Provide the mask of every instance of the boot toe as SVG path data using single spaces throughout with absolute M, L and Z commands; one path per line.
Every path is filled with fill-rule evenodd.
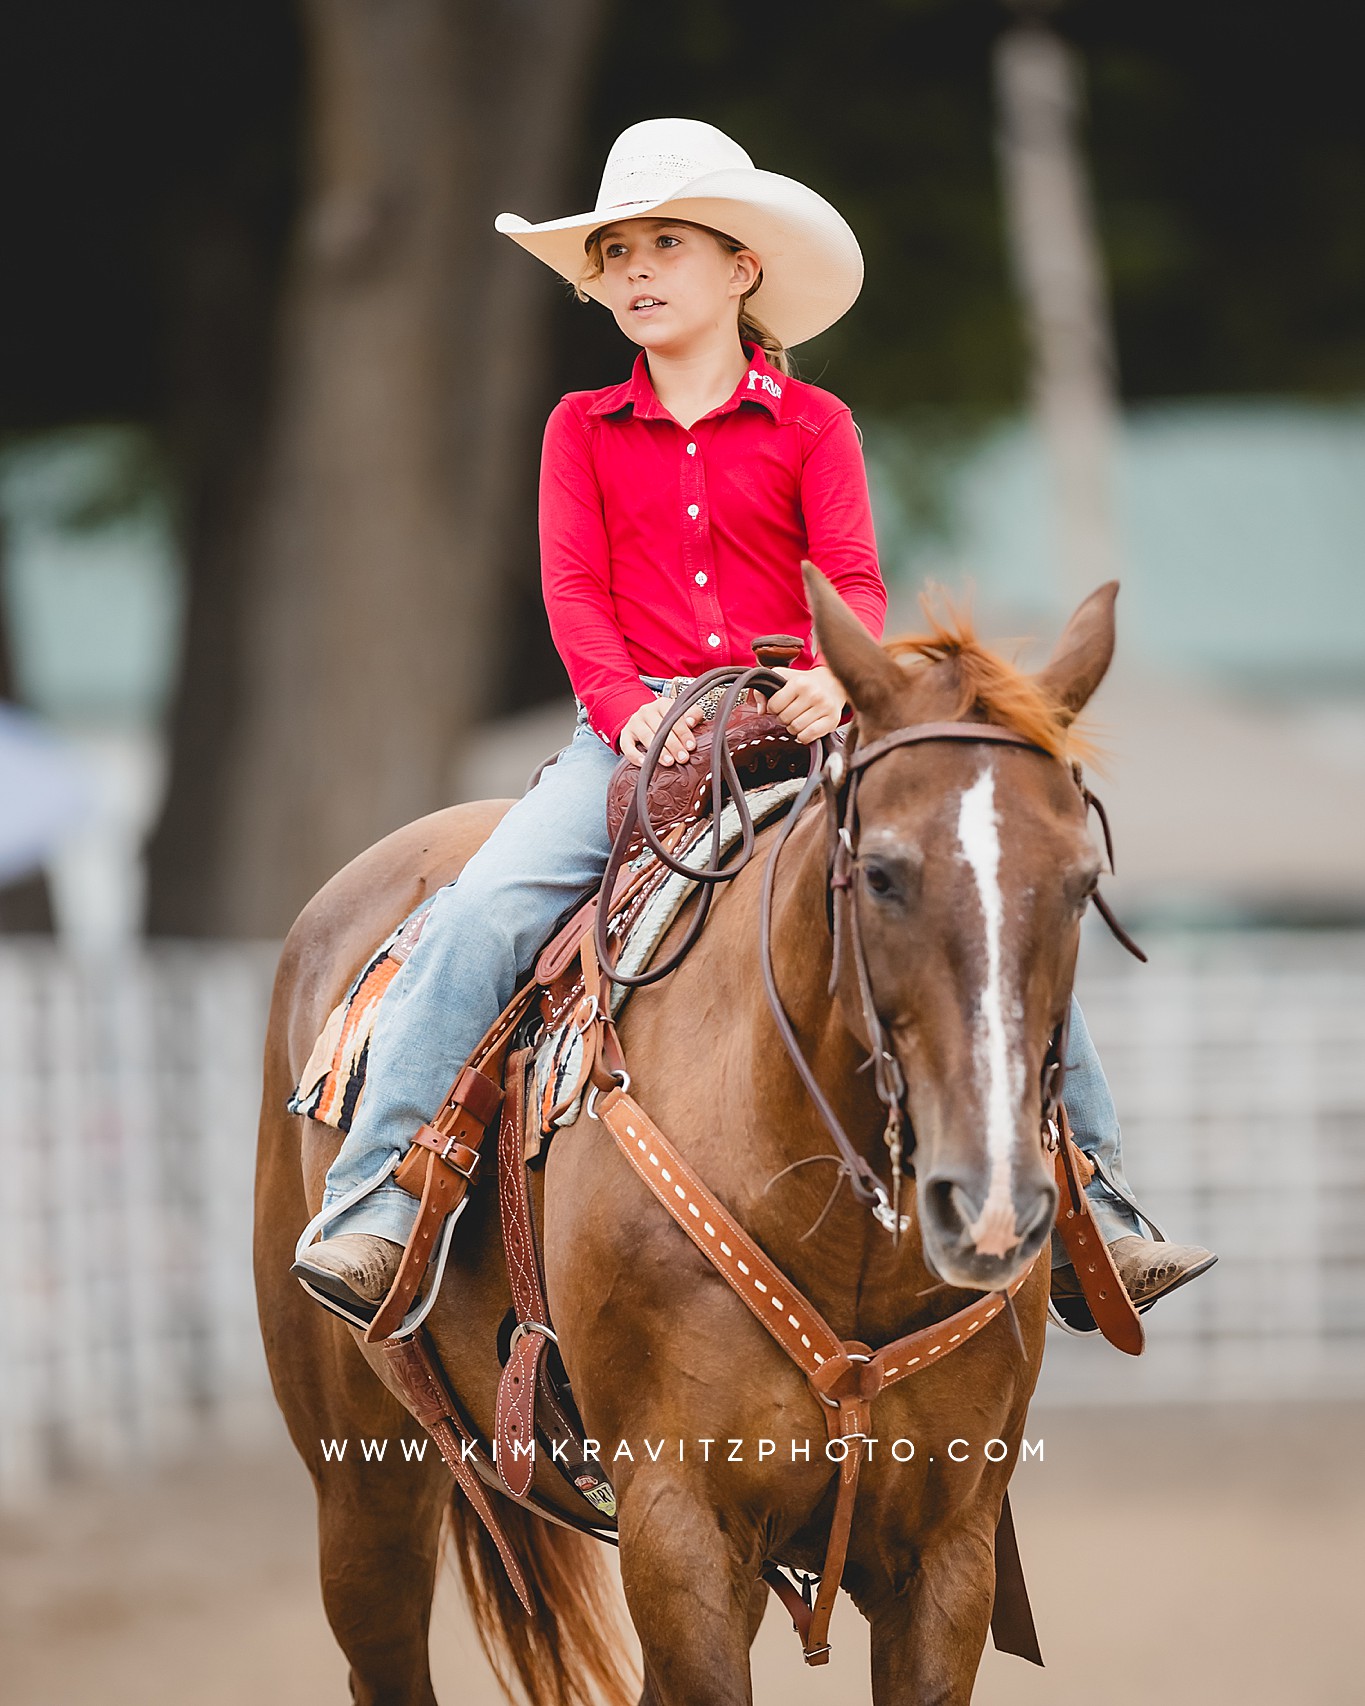
M 1116 1240 L 1109 1248 L 1120 1278 L 1135 1305 L 1143 1305 L 1153 1302 L 1208 1270 L 1217 1260 L 1216 1255 L 1203 1247 L 1150 1240 L 1133 1235 Z
M 378 1235 L 358 1233 L 342 1233 L 310 1246 L 297 1266 L 321 1277 L 340 1282 L 358 1298 L 371 1303 L 379 1303 L 388 1292 L 397 1273 L 404 1247 Z

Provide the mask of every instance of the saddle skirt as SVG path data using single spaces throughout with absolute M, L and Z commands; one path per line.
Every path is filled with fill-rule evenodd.
M 370 1039 L 385 995 L 420 938 L 435 896 L 428 898 L 378 945 L 329 1017 L 314 1046 L 287 1105 L 289 1111 L 348 1133 L 363 1097 Z M 686 877 L 667 870 L 647 848 L 625 868 L 634 876 L 627 899 L 608 920 L 620 968 L 633 974 L 645 969 L 696 884 Z M 573 966 L 547 990 L 541 1008 L 543 1032 L 537 1044 L 534 1064 L 535 1106 L 552 1109 L 566 1086 L 574 1082 L 582 1062 L 582 1038 L 570 1021 L 582 985 Z M 802 787 L 803 777 L 797 776 L 744 789 L 755 829 L 769 822 L 784 811 Z M 672 855 L 695 868 L 705 865 L 712 852 L 712 823 L 709 817 L 691 826 Z M 733 801 L 727 800 L 720 819 L 721 854 L 727 855 L 741 840 L 739 816 Z M 608 989 L 612 1017 L 618 1017 L 632 990 L 613 982 Z M 578 1117 L 581 1093 L 543 1131 L 572 1123 Z

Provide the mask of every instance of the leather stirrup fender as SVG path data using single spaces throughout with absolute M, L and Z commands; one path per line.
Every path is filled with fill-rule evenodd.
M 1120 1279 L 1109 1249 L 1100 1233 L 1080 1175 L 1080 1164 L 1084 1159 L 1073 1140 L 1064 1107 L 1058 1106 L 1060 1137 L 1055 1157 L 1059 1199 L 1056 1224 L 1097 1327 L 1108 1341 L 1126 1354 L 1137 1356 L 1145 1350 L 1144 1326 Z

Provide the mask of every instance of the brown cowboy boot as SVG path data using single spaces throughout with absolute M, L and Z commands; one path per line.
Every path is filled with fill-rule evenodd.
M 1202 1247 L 1152 1240 L 1135 1235 L 1126 1235 L 1108 1245 L 1120 1279 L 1134 1304 L 1141 1309 L 1207 1271 L 1217 1261 L 1217 1255 Z M 1052 1299 L 1066 1319 L 1072 1320 L 1067 1305 L 1083 1304 L 1083 1293 L 1073 1265 L 1068 1265 L 1053 1270 L 1051 1290 Z
M 341 1233 L 309 1246 L 292 1270 L 320 1290 L 343 1301 L 380 1302 L 387 1294 L 397 1273 L 404 1247 L 382 1236 L 362 1233 Z

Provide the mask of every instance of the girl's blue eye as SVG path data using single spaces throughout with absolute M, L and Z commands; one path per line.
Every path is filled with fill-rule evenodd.
M 660 245 L 668 244 L 676 246 L 680 240 L 674 236 L 664 233 L 659 236 L 657 240 Z
M 613 244 L 608 246 L 605 252 L 608 258 L 615 258 L 620 254 L 624 252 L 624 246 L 620 244 Z

